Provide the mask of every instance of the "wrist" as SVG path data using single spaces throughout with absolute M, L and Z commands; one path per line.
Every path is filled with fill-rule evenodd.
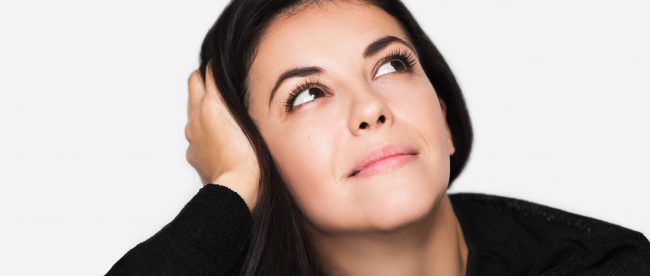
M 230 171 L 222 174 L 212 179 L 211 184 L 215 184 L 227 187 L 237 193 L 245 202 L 251 212 L 254 208 L 256 204 L 259 182 L 259 178 L 250 172 L 246 173 L 241 173 Z

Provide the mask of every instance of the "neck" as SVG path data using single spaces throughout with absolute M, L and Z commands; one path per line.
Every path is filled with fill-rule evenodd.
M 444 195 L 439 203 L 432 210 L 429 215 L 420 220 L 393 231 L 354 233 L 348 233 L 333 235 L 326 235 L 312 230 L 311 236 L 322 266 L 327 275 L 420 275 L 465 275 L 468 251 L 460 225 L 454 213 L 448 196 Z

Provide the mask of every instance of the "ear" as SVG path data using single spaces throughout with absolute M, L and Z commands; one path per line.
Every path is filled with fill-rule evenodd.
M 443 118 L 445 121 L 445 130 L 447 138 L 447 143 L 449 151 L 449 156 L 453 155 L 455 152 L 455 147 L 454 147 L 452 134 L 446 119 L 447 108 L 445 103 L 443 99 L 439 98 L 438 98 L 440 103 L 442 112 L 443 114 Z

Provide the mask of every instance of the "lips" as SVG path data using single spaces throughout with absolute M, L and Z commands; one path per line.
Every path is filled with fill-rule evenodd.
M 412 159 L 411 157 L 418 154 L 417 150 L 411 147 L 403 145 L 388 145 L 386 146 L 372 150 L 369 152 L 357 162 L 355 166 L 348 175 L 348 177 L 353 177 L 357 175 L 365 169 L 373 168 L 375 172 L 398 166 L 402 163 Z

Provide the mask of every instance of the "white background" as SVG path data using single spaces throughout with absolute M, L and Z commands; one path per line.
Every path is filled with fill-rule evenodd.
M 197 66 L 200 42 L 227 2 L 218 1 L 136 1 L 3 1 L 0 5 L 0 197 L 0 275 L 103 275 L 126 251 L 152 235 L 172 219 L 201 186 L 198 176 L 185 160 L 186 141 L 182 132 L 186 121 L 187 76 Z M 451 190 L 489 193 L 525 199 L 608 221 L 650 234 L 650 177 L 647 170 L 650 163 L 650 86 L 649 82 L 650 10 L 646 1 L 458 1 L 410 1 L 406 2 L 451 65 L 463 89 L 474 125 L 475 143 L 469 164 Z

